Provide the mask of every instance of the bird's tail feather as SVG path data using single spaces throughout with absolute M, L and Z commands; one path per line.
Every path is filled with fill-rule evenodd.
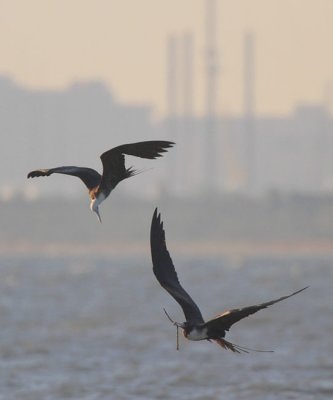
M 212 339 L 218 344 L 225 349 L 228 349 L 234 352 L 239 353 L 249 353 L 250 351 L 255 352 L 274 352 L 271 350 L 263 350 L 253 349 L 246 347 L 237 345 L 226 340 L 221 338 L 217 339 Z
M 126 169 L 124 178 L 122 179 L 125 179 L 139 174 L 143 171 L 136 170 L 132 167 L 130 167 Z
M 137 170 L 132 167 L 130 167 L 126 169 L 126 171 L 124 179 L 140 174 L 147 171 L 148 170 L 152 169 L 152 168 L 141 170 Z

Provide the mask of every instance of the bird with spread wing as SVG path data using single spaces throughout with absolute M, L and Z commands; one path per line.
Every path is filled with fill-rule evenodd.
M 101 219 L 98 206 L 108 197 L 112 190 L 116 187 L 118 183 L 125 179 L 135 175 L 139 172 L 130 167 L 126 169 L 125 164 L 125 155 L 135 156 L 140 158 L 153 159 L 160 157 L 166 152 L 168 148 L 172 147 L 175 143 L 168 141 L 156 141 L 154 140 L 120 145 L 105 152 L 100 156 L 103 167 L 103 171 L 102 175 L 92 168 L 72 166 L 65 166 L 47 169 L 40 169 L 29 172 L 26 178 L 31 178 L 45 176 L 49 176 L 55 173 L 69 175 L 77 177 L 83 182 L 88 189 L 91 201 L 90 206 L 91 210 L 95 213 L 101 223 Z
M 260 351 L 237 345 L 224 339 L 226 332 L 230 329 L 232 325 L 244 318 L 276 303 L 302 292 L 306 287 L 286 296 L 256 305 L 226 311 L 212 319 L 205 322 L 200 310 L 189 294 L 183 288 L 180 283 L 173 263 L 166 245 L 165 233 L 160 215 L 156 208 L 152 219 L 150 236 L 153 271 L 159 283 L 180 305 L 184 313 L 186 321 L 182 323 L 174 322 L 166 312 L 168 317 L 177 327 L 177 333 L 179 328 L 181 328 L 185 337 L 190 340 L 195 341 L 203 340 L 214 341 L 222 347 L 238 353 L 243 352 L 248 352 L 249 350 Z

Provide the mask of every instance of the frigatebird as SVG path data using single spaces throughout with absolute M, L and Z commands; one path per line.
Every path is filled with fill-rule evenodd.
M 256 305 L 226 311 L 219 315 L 205 322 L 198 306 L 180 284 L 174 265 L 166 245 L 165 234 L 161 217 L 156 207 L 152 220 L 150 236 L 153 271 L 159 283 L 180 305 L 185 315 L 186 321 L 182 323 L 174 322 L 165 310 L 164 310 L 169 319 L 177 328 L 177 350 L 178 348 L 178 328 L 182 329 L 184 337 L 193 341 L 207 340 L 215 342 L 225 349 L 238 353 L 251 351 L 266 351 L 252 349 L 234 344 L 224 339 L 226 333 L 232 325 L 244 318 L 258 311 L 297 294 L 306 289 L 306 287 L 291 294 L 280 298 Z
M 120 181 L 140 173 L 132 167 L 128 168 L 125 167 L 125 154 L 142 158 L 150 159 L 154 159 L 163 155 L 166 151 L 176 143 L 168 141 L 146 141 L 134 143 L 120 145 L 105 152 L 100 156 L 103 167 L 103 172 L 101 176 L 96 170 L 91 168 L 71 166 L 65 166 L 48 169 L 40 169 L 29 172 L 26 178 L 31 178 L 43 176 L 48 176 L 55 173 L 70 175 L 75 176 L 81 179 L 88 189 L 90 198 L 90 209 L 95 213 L 101 223 L 101 219 L 98 206 L 105 200 Z

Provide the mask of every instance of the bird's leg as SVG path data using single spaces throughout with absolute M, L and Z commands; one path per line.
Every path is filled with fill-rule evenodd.
M 178 352 L 179 348 L 179 323 L 178 323 L 174 321 L 173 320 L 164 308 L 163 309 L 167 317 L 174 326 L 176 326 L 176 339 L 177 337 L 176 342 L 176 349 Z

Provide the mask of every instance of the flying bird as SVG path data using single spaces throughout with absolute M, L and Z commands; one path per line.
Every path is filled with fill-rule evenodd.
M 71 166 L 65 166 L 48 169 L 40 169 L 29 172 L 26 178 L 31 178 L 50 175 L 56 173 L 75 176 L 81 179 L 88 189 L 91 201 L 90 208 L 97 216 L 101 223 L 101 219 L 98 206 L 108 197 L 112 190 L 116 187 L 118 183 L 125 179 L 140 173 L 131 167 L 125 168 L 125 159 L 124 155 L 129 155 L 149 159 L 154 159 L 162 156 L 165 151 L 176 143 L 168 141 L 146 141 L 134 143 L 121 145 L 105 152 L 100 156 L 103 167 L 103 172 L 101 176 L 96 170 L 91 168 Z
M 160 215 L 156 207 L 152 220 L 150 236 L 153 271 L 159 283 L 180 305 L 184 313 L 186 321 L 182 323 L 174 322 L 164 310 L 169 319 L 177 328 L 177 350 L 178 348 L 178 328 L 182 329 L 184 337 L 193 341 L 207 340 L 215 342 L 225 349 L 228 349 L 234 352 L 262 351 L 236 345 L 224 339 L 226 333 L 232 325 L 244 318 L 258 311 L 297 294 L 306 289 L 304 288 L 286 296 L 260 304 L 237 309 L 233 309 L 226 311 L 210 320 L 205 322 L 198 306 L 180 284 L 175 268 L 166 245 L 165 233 Z

